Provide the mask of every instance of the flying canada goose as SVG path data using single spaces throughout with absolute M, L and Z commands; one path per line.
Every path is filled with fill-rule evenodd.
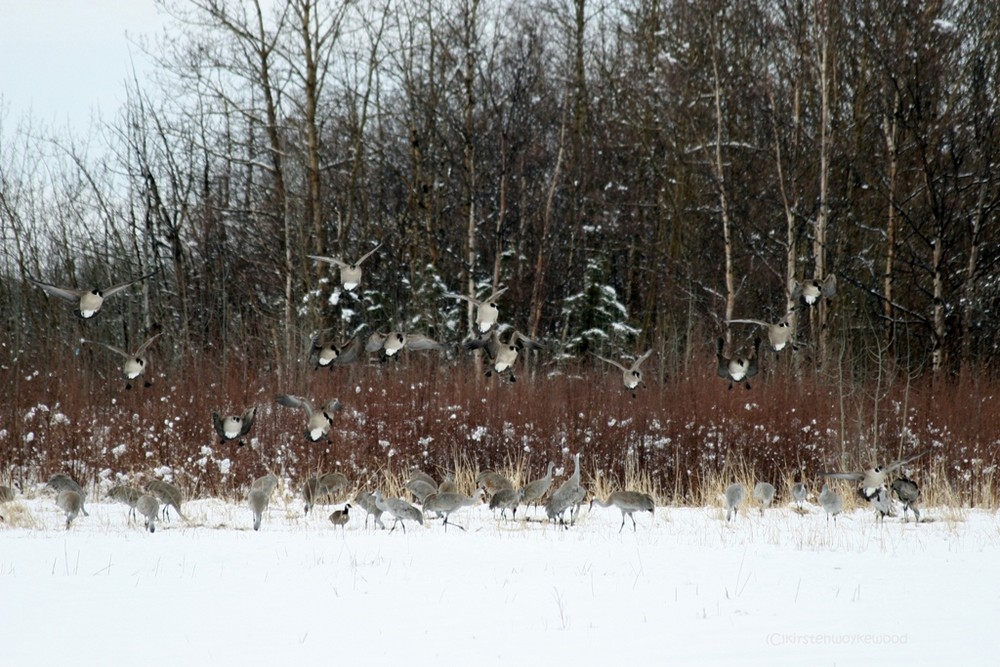
M 346 476 L 339 472 L 330 472 L 317 476 L 309 477 L 303 487 L 304 511 L 307 515 L 315 504 L 332 502 L 335 495 L 346 490 L 350 484 Z
M 336 366 L 351 364 L 357 361 L 363 345 L 361 340 L 357 334 L 344 343 L 339 345 L 322 337 L 319 331 L 312 338 L 311 356 L 315 358 L 316 370 L 323 368 L 328 368 L 332 369 Z
M 828 306 L 837 293 L 837 279 L 835 274 L 829 273 L 822 281 L 814 279 L 808 280 L 803 283 L 793 280 L 791 292 L 794 299 L 800 299 L 808 306 L 812 306 L 819 300 L 821 296 L 827 300 Z
M 638 358 L 627 368 L 618 362 L 608 359 L 596 354 L 594 356 L 618 368 L 622 371 L 622 379 L 625 389 L 631 391 L 633 398 L 636 396 L 635 391 L 642 382 L 643 376 L 639 366 L 652 354 L 653 350 L 650 349 Z
M 159 512 L 159 504 L 157 500 L 154 496 L 147 494 L 143 494 L 137 499 L 135 507 L 144 517 L 144 526 L 148 529 L 150 533 L 155 533 L 155 525 Z
M 739 319 L 727 320 L 727 323 L 731 323 L 754 324 L 766 328 L 767 330 L 769 344 L 773 351 L 778 352 L 782 350 L 791 342 L 794 331 L 793 326 L 792 314 L 787 314 L 784 318 L 777 322 L 773 323 L 768 323 L 763 321 L 751 319 Z
M 726 488 L 725 493 L 725 498 L 727 510 L 726 520 L 729 521 L 738 515 L 738 507 L 746 500 L 746 488 L 740 483 L 733 483 Z
M 591 512 L 595 503 L 604 508 L 615 506 L 621 511 L 622 519 L 619 532 L 624 528 L 626 516 L 632 520 L 634 532 L 636 531 L 636 524 L 633 513 L 637 511 L 647 511 L 654 515 L 655 504 L 653 499 L 649 494 L 631 491 L 614 491 L 608 497 L 606 501 L 602 501 L 598 498 L 591 499 L 590 508 Z
M 443 524 L 446 531 L 449 524 L 449 519 L 451 514 L 466 507 L 471 507 L 480 503 L 484 495 L 482 488 L 476 490 L 472 497 L 459 493 L 434 493 L 427 497 L 423 505 L 424 512 L 432 511 L 444 516 Z M 452 524 L 464 531 L 465 528 L 456 524 Z
M 757 336 L 754 340 L 753 354 L 750 358 L 736 357 L 731 359 L 724 356 L 723 351 L 725 343 L 724 338 L 719 338 L 717 344 L 717 358 L 718 364 L 717 375 L 729 381 L 729 387 L 730 391 L 735 383 L 745 383 L 746 390 L 752 389 L 749 380 L 758 374 L 759 369 L 758 364 L 758 354 L 761 343 L 761 338 Z
M 555 466 L 554 462 L 549 461 L 547 469 L 547 473 L 544 477 L 531 481 L 523 487 L 521 501 L 525 504 L 537 504 L 539 500 L 544 497 L 551 487 L 552 483 L 552 474 Z
M 228 441 L 238 440 L 238 446 L 244 446 L 243 438 L 250 430 L 253 424 L 257 408 L 254 406 L 246 410 L 242 416 L 234 415 L 223 417 L 217 411 L 213 411 L 212 416 L 214 429 L 221 438 L 220 445 Z
M 558 487 L 549 498 L 545 505 L 546 514 L 550 521 L 557 520 L 560 525 L 566 526 L 565 511 L 570 510 L 570 525 L 574 525 L 579 505 L 584 499 L 586 495 L 586 490 L 580 483 L 580 453 L 575 453 L 574 458 L 574 473 Z
M 136 514 L 138 500 L 143 496 L 143 492 L 136 487 L 125 485 L 118 485 L 110 489 L 107 495 L 111 499 L 129 506 L 129 520 L 135 518 Z
M 920 510 L 915 506 L 920 496 L 919 488 L 916 483 L 904 476 L 893 481 L 891 487 L 904 506 L 903 512 L 904 522 L 906 519 L 906 514 L 907 510 L 912 510 L 918 524 L 920 521 Z
M 50 488 L 58 493 L 66 490 L 74 492 L 78 494 L 81 500 L 80 510 L 84 516 L 90 516 L 84 507 L 86 494 L 82 487 L 74 480 L 68 476 L 60 473 L 52 476 L 46 484 L 46 488 Z
M 61 490 L 58 495 L 56 501 L 57 506 L 64 511 L 66 518 L 66 525 L 67 531 L 71 526 L 72 522 L 82 510 L 83 503 L 81 494 L 72 490 Z
M 930 453 L 933 449 L 927 449 L 911 457 L 893 462 L 885 466 L 875 466 L 862 472 L 824 472 L 820 475 L 830 478 L 850 480 L 859 482 L 858 492 L 866 500 L 871 500 L 879 488 L 886 486 L 887 475 L 907 464 Z
M 347 523 L 349 519 L 349 511 L 352 507 L 348 502 L 343 509 L 333 511 L 329 516 L 329 519 L 333 525 L 343 528 Z
M 824 484 L 819 497 L 819 501 L 826 513 L 828 523 L 831 516 L 834 518 L 834 523 L 836 523 L 836 516 L 842 512 L 842 501 L 837 493 Z
M 424 520 L 423 513 L 412 505 L 404 500 L 400 499 L 384 499 L 381 494 L 381 490 L 376 490 L 374 494 L 374 498 L 377 509 L 384 513 L 388 513 L 394 520 L 390 533 L 394 530 L 397 524 L 402 525 L 404 534 L 406 532 L 405 525 L 405 521 L 415 521 L 423 526 Z
M 770 506 L 775 496 L 776 489 L 771 483 L 761 481 L 757 482 L 752 493 L 754 500 L 761 504 L 760 512 L 763 515 L 764 510 Z
M 136 349 L 130 353 L 120 348 L 100 342 L 83 339 L 85 343 L 100 345 L 126 359 L 121 369 L 126 379 L 126 389 L 132 389 L 132 381 L 142 375 L 148 366 L 148 359 L 143 355 L 150 346 L 163 332 L 159 332 L 150 337 Z M 147 378 L 143 385 L 148 388 L 153 384 Z
M 516 520 L 516 516 L 517 508 L 523 497 L 524 493 L 524 489 L 517 489 L 509 488 L 499 490 L 490 498 L 489 507 L 492 510 L 501 509 L 501 519 L 504 519 L 507 509 L 512 509 L 512 520 Z
M 299 396 L 282 394 L 275 397 L 276 402 L 286 407 L 305 409 L 307 416 L 307 427 L 305 431 L 306 438 L 311 442 L 317 442 L 321 440 L 327 440 L 333 419 L 332 415 L 341 410 L 341 405 L 338 399 L 333 399 L 318 411 L 309 400 Z
M 164 518 L 169 519 L 169 513 L 168 509 L 172 506 L 177 513 L 182 519 L 187 519 L 180 508 L 183 498 L 181 491 L 174 485 L 168 482 L 161 480 L 152 480 L 143 487 L 145 491 L 155 496 L 162 504 L 162 508 L 161 513 Z
M 463 294 L 453 293 L 444 293 L 445 297 L 464 300 L 476 307 L 476 327 L 480 335 L 488 332 L 495 327 L 498 319 L 498 307 L 495 301 L 509 288 L 505 287 L 494 291 L 489 297 L 482 301 L 475 298 Z
M 424 335 L 416 334 L 408 334 L 394 331 L 387 334 L 374 333 L 369 336 L 365 348 L 367 352 L 378 352 L 381 361 L 385 361 L 390 358 L 398 358 L 400 353 L 404 348 L 416 351 L 428 350 L 445 351 L 445 346 Z
M 79 290 L 71 288 L 64 288 L 42 282 L 28 276 L 28 279 L 32 284 L 44 290 L 47 294 L 54 296 L 77 306 L 74 312 L 77 316 L 83 319 L 90 319 L 99 313 L 105 300 L 130 286 L 154 275 L 158 272 L 156 270 L 134 280 L 102 289 L 96 287 L 90 290 Z
M 525 336 L 516 330 L 512 331 L 506 343 L 500 341 L 495 327 L 489 337 L 484 337 L 468 341 L 464 344 L 465 350 L 485 349 L 490 361 L 485 374 L 488 378 L 494 371 L 499 375 L 507 372 L 510 382 L 516 382 L 513 368 L 520 351 L 526 348 L 530 350 L 544 350 L 544 345 Z
M 337 258 L 313 255 L 306 255 L 311 259 L 334 265 L 340 268 L 340 278 L 342 287 L 347 291 L 352 291 L 360 284 L 362 276 L 362 271 L 361 266 L 364 261 L 373 254 L 381 247 L 381 242 L 353 263 Z

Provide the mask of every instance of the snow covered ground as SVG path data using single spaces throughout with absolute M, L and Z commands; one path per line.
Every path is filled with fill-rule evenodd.
M 189 522 L 174 519 L 151 534 L 128 522 L 124 505 L 92 503 L 68 532 L 51 495 L 4 504 L 0 540 L 0 663 L 12 665 L 234 665 L 239 664 L 470 665 L 747 664 L 927 664 L 957 659 L 966 664 L 992 664 L 998 644 L 995 625 L 1000 613 L 1000 525 L 993 512 L 926 508 L 927 523 L 877 522 L 870 512 L 858 510 L 829 525 L 818 507 L 805 516 L 784 508 L 748 511 L 727 525 L 720 509 L 660 508 L 619 532 L 619 511 L 594 507 L 569 531 L 541 522 L 499 521 L 483 506 L 455 513 L 452 520 L 468 530 L 443 529 L 439 520 L 393 532 L 366 527 L 360 508 L 343 531 L 328 523 L 329 508 L 320 507 L 305 519 L 300 500 L 274 500 L 257 534 L 248 507 L 216 500 L 191 501 L 184 506 Z

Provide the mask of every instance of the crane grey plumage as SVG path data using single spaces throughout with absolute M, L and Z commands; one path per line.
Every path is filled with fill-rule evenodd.
M 302 409 L 307 413 L 307 426 L 305 432 L 306 438 L 311 442 L 317 442 L 321 440 L 328 440 L 329 433 L 333 420 L 332 415 L 341 410 L 341 405 L 338 399 L 333 399 L 320 409 L 316 409 L 311 401 L 300 396 L 281 394 L 275 397 L 276 402 L 286 407 Z
M 774 499 L 776 491 L 775 487 L 771 484 L 767 482 L 762 481 L 756 483 L 752 494 L 755 501 L 761 504 L 760 510 L 762 515 L 764 510 L 770 506 Z
M 424 520 L 423 512 L 404 500 L 400 499 L 384 499 L 381 494 L 381 490 L 375 490 L 374 497 L 376 507 L 384 513 L 388 513 L 394 520 L 390 533 L 394 530 L 397 524 L 402 525 L 404 534 L 406 532 L 405 525 L 405 521 L 415 521 L 423 526 Z
M 265 475 L 257 478 L 251 483 L 250 490 L 261 490 L 270 498 L 277 486 L 279 481 L 277 476 L 272 473 L 269 473 Z
M 884 521 L 884 517 L 892 514 L 892 503 L 890 493 L 886 487 L 879 487 L 875 492 L 870 499 L 871 505 L 875 511 L 877 520 L 880 524 Z
M 547 474 L 541 478 L 531 481 L 523 487 L 521 501 L 525 504 L 537 504 L 545 495 L 551 487 L 553 478 L 552 476 L 555 464 L 550 461 L 547 467 Z
M 129 506 L 129 519 L 136 518 L 137 504 L 138 500 L 144 494 L 141 490 L 135 487 L 126 485 L 118 485 L 110 489 L 107 495 L 111 499 Z
M 905 521 L 907 510 L 912 510 L 918 523 L 920 520 L 920 510 L 915 506 L 920 496 L 919 488 L 916 483 L 910 479 L 904 476 L 893 481 L 891 487 L 904 506 L 903 514 Z
M 28 276 L 28 281 L 50 295 L 77 306 L 74 311 L 77 316 L 83 319 L 89 319 L 96 316 L 100 311 L 105 300 L 130 286 L 154 275 L 158 272 L 154 271 L 136 279 L 101 289 L 97 287 L 90 290 L 83 290 L 60 287 L 39 281 Z
M 149 364 L 148 359 L 145 355 L 146 350 L 163 334 L 159 332 L 150 337 L 132 352 L 104 343 L 83 339 L 81 342 L 99 345 L 124 358 L 122 372 L 126 380 L 126 389 L 132 389 L 132 381 L 143 375 Z M 144 381 L 144 386 L 150 387 L 152 383 L 148 379 Z
M 86 494 L 81 485 L 67 475 L 59 473 L 52 476 L 46 484 L 46 488 L 50 488 L 58 493 L 65 490 L 73 491 L 79 495 L 81 500 L 80 511 L 84 516 L 90 516 L 85 508 L 85 502 Z
M 366 491 L 359 491 L 353 500 L 355 504 L 365 510 L 366 514 L 365 524 L 366 528 L 369 518 L 374 517 L 374 520 L 380 528 L 384 529 L 385 527 L 381 519 L 382 511 L 376 505 L 374 495 Z
M 238 446 L 244 446 L 243 437 L 249 432 L 253 425 L 257 409 L 255 405 L 244 411 L 243 415 L 230 415 L 223 418 L 218 411 L 213 411 L 212 416 L 214 429 L 221 438 L 221 443 L 236 440 L 238 441 Z
M 150 533 L 155 533 L 156 528 L 155 524 L 160 510 L 159 503 L 154 495 L 144 494 L 137 499 L 135 507 L 144 517 L 144 525 Z
M 312 507 L 320 502 L 330 502 L 334 495 L 347 489 L 350 483 L 346 476 L 339 472 L 329 472 L 322 475 L 309 477 L 303 486 L 304 513 L 308 514 Z
M 410 479 L 405 482 L 404 486 L 413 496 L 417 503 L 423 505 L 427 497 L 438 492 L 438 488 L 436 484 L 431 484 L 422 479 Z
M 516 514 L 518 506 L 523 497 L 524 489 L 516 489 L 510 488 L 498 490 L 491 498 L 488 506 L 492 510 L 501 509 L 501 518 L 504 519 L 508 509 L 512 510 L 512 519 L 516 521 Z
M 726 518 L 728 522 L 738 515 L 738 508 L 746 499 L 747 494 L 744 486 L 740 483 L 732 483 L 725 491 L 725 499 L 727 510 Z
M 63 490 L 58 493 L 56 500 L 57 506 L 64 511 L 66 518 L 66 526 L 67 530 L 71 527 L 71 523 L 78 515 L 81 512 L 83 504 L 82 497 L 78 492 L 71 490 Z
M 623 516 L 619 532 L 624 528 L 626 516 L 632 520 L 634 532 L 636 531 L 636 524 L 633 514 L 637 511 L 643 512 L 647 511 L 654 516 L 655 502 L 649 494 L 639 492 L 622 490 L 612 492 L 605 502 L 596 497 L 591 500 L 590 509 L 595 504 L 605 508 L 613 506 L 617 507 Z
M 836 524 L 836 515 L 842 512 L 842 501 L 837 493 L 824 484 L 819 497 L 819 501 L 826 513 L 828 523 L 832 515 Z
M 491 496 L 502 489 L 509 489 L 513 488 L 513 484 L 510 479 L 492 470 L 488 470 L 479 473 L 475 479 L 477 488 L 481 488 L 491 495 Z
M 182 519 L 186 519 L 180 507 L 183 499 L 183 495 L 177 487 L 170 483 L 162 480 L 152 480 L 146 484 L 144 488 L 147 493 L 150 493 L 158 499 L 162 505 L 162 515 L 169 520 L 169 515 L 168 508 L 172 506 L 177 513 Z
M 622 371 L 622 378 L 623 386 L 628 390 L 632 392 L 632 396 L 635 397 L 635 390 L 643 381 L 643 376 L 639 366 L 652 354 L 653 350 L 650 349 L 638 358 L 628 367 L 610 359 L 594 354 L 597 358 L 616 367 Z
M 251 489 L 247 499 L 253 515 L 253 529 L 258 532 L 262 523 L 263 514 L 269 506 L 269 495 L 262 489 Z
M 757 375 L 759 370 L 758 359 L 761 340 L 759 336 L 754 339 L 752 357 L 726 357 L 723 353 L 725 341 L 722 337 L 717 340 L 717 375 L 729 381 L 729 390 L 733 387 L 734 383 L 744 383 L 747 390 L 752 389 L 749 380 Z
M 807 496 L 808 492 L 808 487 L 802 482 L 797 482 L 793 484 L 791 491 L 792 497 L 800 508 Z
M 346 261 L 340 258 L 314 255 L 307 255 L 308 258 L 337 266 L 340 271 L 340 279 L 342 287 L 348 292 L 352 291 L 360 284 L 363 273 L 361 266 L 365 260 L 373 254 L 381 247 L 381 242 L 372 249 L 353 262 Z
M 484 491 L 480 488 L 471 496 L 459 493 L 434 493 L 426 498 L 422 508 L 426 512 L 433 511 L 445 517 L 443 523 L 446 531 L 449 524 L 449 519 L 451 514 L 464 508 L 473 506 L 482 502 Z M 464 531 L 465 528 L 456 524 L 452 524 Z
M 586 490 L 580 485 L 580 453 L 575 453 L 574 458 L 574 473 L 558 487 L 549 498 L 545 505 L 546 513 L 550 521 L 556 520 L 565 527 L 566 523 L 564 516 L 566 511 L 570 509 L 570 525 L 575 524 L 575 520 L 579 503 L 586 497 Z

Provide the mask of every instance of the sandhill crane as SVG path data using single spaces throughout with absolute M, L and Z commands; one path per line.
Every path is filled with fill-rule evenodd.
M 919 524 L 920 518 L 920 510 L 915 506 L 920 496 L 919 488 L 916 483 L 906 477 L 901 477 L 892 482 L 891 487 L 904 506 L 904 521 L 906 518 L 906 511 L 912 509 L 916 520 Z
M 886 516 L 892 514 L 892 503 L 890 493 L 885 487 L 879 487 L 870 499 L 871 506 L 875 509 L 877 521 L 881 524 Z
M 253 517 L 253 529 L 258 532 L 261 526 L 263 514 L 266 510 L 269 504 L 269 495 L 262 489 L 251 489 L 248 495 L 248 503 L 252 511 Z
M 804 502 L 808 493 L 808 487 L 802 482 L 797 482 L 793 484 L 791 491 L 792 497 L 799 507 L 800 509 L 803 501 Z
M 365 525 L 367 525 L 369 517 L 374 517 L 375 522 L 379 527 L 384 529 L 385 527 L 381 519 L 382 511 L 376 505 L 374 495 L 366 491 L 359 491 L 353 500 L 355 504 L 365 510 L 366 514 Z
M 80 512 L 82 508 L 82 496 L 75 491 L 69 490 L 64 490 L 59 492 L 56 501 L 57 506 L 64 511 L 66 518 L 66 525 L 67 531 L 70 527 L 72 522 Z
M 733 483 L 725 490 L 725 498 L 727 510 L 726 520 L 729 521 L 734 517 L 738 515 L 738 507 L 746 500 L 746 489 L 741 483 Z
M 559 523 L 565 526 L 564 513 L 570 509 L 571 524 L 575 523 L 578 505 L 582 502 L 586 494 L 586 490 L 580 485 L 580 454 L 576 453 L 574 457 L 574 472 L 567 480 L 563 482 L 549 498 L 545 505 L 546 513 L 550 521 L 558 519 Z
M 182 519 L 186 519 L 180 507 L 183 497 L 179 489 L 171 483 L 160 480 L 152 480 L 145 485 L 144 490 L 153 495 L 162 503 L 162 513 L 165 518 L 169 518 L 168 509 L 171 505 Z
M 135 506 L 139 513 L 143 514 L 144 518 L 144 524 L 151 534 L 155 532 L 155 523 L 160 510 L 158 501 L 154 496 L 147 494 L 143 494 L 137 500 Z
M 501 518 L 505 518 L 506 510 L 511 508 L 512 512 L 512 519 L 516 519 L 517 508 L 523 497 L 524 489 L 500 489 L 490 498 L 489 507 L 492 510 L 501 509 Z
M 130 506 L 129 517 L 131 519 L 136 517 L 136 505 L 139 499 L 143 495 L 142 491 L 135 487 L 124 485 L 118 485 L 110 489 L 107 494 L 109 498 L 116 501 Z
M 619 532 L 624 528 L 626 516 L 632 520 L 634 532 L 637 528 L 633 513 L 637 511 L 654 513 L 655 505 L 653 498 L 649 495 L 644 493 L 631 491 L 613 491 L 604 502 L 595 497 L 591 501 L 590 510 L 595 503 L 604 508 L 615 506 L 621 511 L 622 519 Z
M 776 490 L 774 486 L 770 483 L 761 481 L 757 482 L 752 493 L 754 500 L 761 504 L 760 511 L 762 515 L 765 509 L 769 507 L 774 499 Z
M 404 534 L 406 532 L 405 527 L 405 521 L 415 521 L 423 526 L 424 520 L 423 513 L 412 505 L 404 500 L 400 499 L 384 499 L 381 494 L 381 490 L 376 490 L 374 496 L 376 507 L 383 512 L 388 514 L 393 517 L 394 521 L 390 533 L 394 530 L 397 524 L 402 525 Z
M 46 488 L 50 488 L 58 493 L 66 490 L 75 492 L 80 496 L 81 502 L 80 511 L 85 516 L 90 516 L 85 508 L 85 500 L 86 494 L 80 484 L 68 476 L 60 473 L 52 476 L 46 484 Z
M 827 520 L 829 523 L 830 516 L 834 516 L 834 523 L 836 523 L 836 515 L 842 512 L 842 501 L 837 493 L 824 484 L 819 497 L 820 504 L 826 512 Z
M 472 497 L 459 493 L 434 493 L 426 498 L 423 507 L 425 512 L 433 511 L 444 516 L 444 525 L 446 531 L 449 524 L 449 518 L 451 514 L 466 507 L 471 507 L 482 502 L 484 494 L 483 489 L 477 489 Z M 452 524 L 464 531 L 465 528 L 456 524 Z
M 257 478 L 251 483 L 250 490 L 261 490 L 269 497 L 272 495 L 279 482 L 278 477 L 272 473 L 269 473 L 265 475 Z
M 506 477 L 494 471 L 488 470 L 479 473 L 476 478 L 476 482 L 477 488 L 482 488 L 491 496 L 501 489 L 509 489 L 513 488 L 513 483 Z
M 423 505 L 427 497 L 438 492 L 437 484 L 430 484 L 422 479 L 409 479 L 404 484 L 404 488 L 408 490 L 413 496 L 417 503 Z
M 522 490 L 522 497 L 521 501 L 525 504 L 537 504 L 539 500 L 544 497 L 551 487 L 552 483 L 552 474 L 555 466 L 554 462 L 549 461 L 547 469 L 547 473 L 544 477 L 534 480 L 525 485 Z
M 339 472 L 330 472 L 319 476 L 314 476 L 307 479 L 303 487 L 304 511 L 307 515 L 314 505 L 329 500 L 334 495 L 347 489 L 350 483 L 346 476 Z

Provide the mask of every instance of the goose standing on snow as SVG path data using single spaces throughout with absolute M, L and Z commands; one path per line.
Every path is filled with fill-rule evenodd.
M 275 397 L 275 401 L 285 407 L 304 409 L 307 415 L 307 427 L 305 431 L 306 438 L 311 442 L 317 442 L 323 440 L 327 440 L 333 419 L 332 415 L 341 410 L 341 405 L 338 399 L 334 399 L 318 410 L 312 404 L 308 399 L 293 395 L 282 394 Z
M 476 307 L 476 317 L 475 319 L 476 327 L 480 335 L 487 333 L 496 326 L 499 312 L 496 300 L 509 288 L 505 287 L 495 291 L 486 299 L 482 301 L 477 299 L 463 294 L 453 293 L 444 293 L 445 297 L 464 300 Z
M 341 284 L 344 290 L 350 292 L 359 286 L 362 276 L 361 264 L 381 247 L 381 242 L 355 262 L 348 262 L 338 258 L 314 255 L 306 255 L 311 259 L 333 265 L 337 266 L 340 270 L 340 278 Z
M 144 373 L 148 366 L 148 359 L 143 355 L 150 346 L 163 332 L 159 332 L 149 338 L 131 353 L 115 346 L 85 339 L 81 342 L 99 345 L 117 354 L 125 359 L 122 369 L 122 373 L 126 379 L 126 389 L 132 389 L 132 382 Z M 146 380 L 143 385 L 148 388 L 152 385 L 151 381 Z
M 734 383 L 745 383 L 746 390 L 752 389 L 749 380 L 758 374 L 759 369 L 758 364 L 758 354 L 761 343 L 760 337 L 756 337 L 754 341 L 753 354 L 749 358 L 741 357 L 727 358 L 723 353 L 725 342 L 723 338 L 719 338 L 717 344 L 717 360 L 718 364 L 717 375 L 729 381 L 729 390 L 733 387 Z
M 644 493 L 631 491 L 614 491 L 608 497 L 606 501 L 602 501 L 598 498 L 591 499 L 590 507 L 591 511 L 595 503 L 604 508 L 615 506 L 621 511 L 622 519 L 619 532 L 624 528 L 626 516 L 632 520 L 634 532 L 636 531 L 636 524 L 633 513 L 639 511 L 643 512 L 647 511 L 654 516 L 655 504 L 653 498 L 649 495 Z
M 238 446 L 242 447 L 244 445 L 243 438 L 250 430 L 253 424 L 257 408 L 252 406 L 244 412 L 242 416 L 236 415 L 230 415 L 223 418 L 217 411 L 213 411 L 212 416 L 214 429 L 222 439 L 220 445 L 228 441 L 238 440 Z
M 54 296 L 77 306 L 74 312 L 77 316 L 83 319 L 89 319 L 95 317 L 100 311 L 105 300 L 130 286 L 155 275 L 156 270 L 136 279 L 106 288 L 94 288 L 90 290 L 79 290 L 71 288 L 65 288 L 42 282 L 28 276 L 28 279 L 32 284 L 44 290 L 47 294 Z
M 653 350 L 651 348 L 637 359 L 628 368 L 617 362 L 595 354 L 595 357 L 618 368 L 622 371 L 622 379 L 625 389 L 631 391 L 633 398 L 636 396 L 635 391 L 638 386 L 642 384 L 643 376 L 639 366 L 652 354 Z

